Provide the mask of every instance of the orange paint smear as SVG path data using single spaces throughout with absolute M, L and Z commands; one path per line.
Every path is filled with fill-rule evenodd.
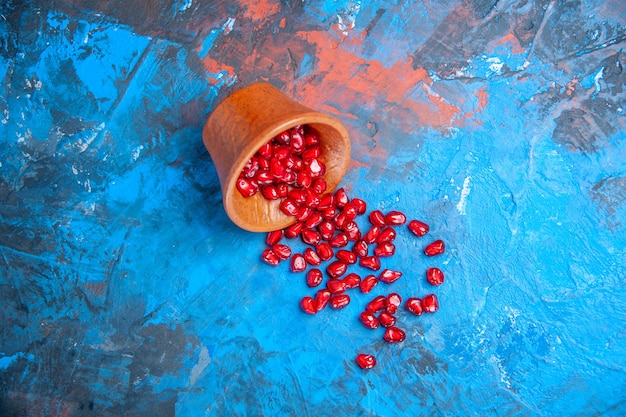
M 496 40 L 490 43 L 491 47 L 495 49 L 495 47 L 507 47 L 507 45 L 511 47 L 511 52 L 514 54 L 522 54 L 526 52 L 524 48 L 520 45 L 519 41 L 513 33 L 509 33 L 504 36 L 498 40 Z
M 478 110 L 483 110 L 486 106 L 488 102 L 488 94 L 485 90 L 485 87 L 481 87 L 476 93 L 476 96 L 478 100 Z
M 254 21 L 259 21 L 264 20 L 268 17 L 277 14 L 280 10 L 280 1 L 264 0 L 252 0 L 247 3 L 244 15 L 245 18 L 248 18 Z
M 235 73 L 233 67 L 220 63 L 213 59 L 207 56 L 202 61 L 204 67 L 208 75 L 217 75 L 223 72 L 223 71 L 227 71 L 228 77 L 230 78 L 234 77 Z M 213 85 L 218 83 L 219 79 L 215 77 L 209 77 L 209 83 Z

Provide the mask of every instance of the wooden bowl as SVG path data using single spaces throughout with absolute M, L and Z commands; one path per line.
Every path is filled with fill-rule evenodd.
M 350 158 L 351 147 L 348 133 L 340 121 L 330 115 L 312 110 L 296 102 L 268 83 L 256 83 L 231 94 L 215 108 L 206 121 L 203 131 L 203 141 L 216 167 L 221 186 L 225 211 L 231 220 L 243 229 L 254 232 L 265 232 L 282 229 L 294 223 L 295 219 L 282 213 L 279 208 L 280 200 L 269 201 L 260 192 L 251 197 L 243 197 L 236 188 L 236 180 L 247 162 L 259 148 L 278 134 L 297 125 L 309 125 L 319 134 L 323 155 L 319 158 L 326 166 L 325 179 L 327 183 L 327 193 L 335 190 L 346 171 Z

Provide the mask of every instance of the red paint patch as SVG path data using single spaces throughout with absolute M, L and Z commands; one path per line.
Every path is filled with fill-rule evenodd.
M 527 51 L 520 45 L 520 43 L 516 36 L 512 33 L 509 33 L 501 38 L 490 43 L 491 48 L 494 49 L 499 46 L 504 48 L 511 47 L 511 53 L 516 54 L 523 54 Z
M 260 21 L 264 20 L 268 17 L 277 14 L 280 10 L 280 1 L 274 0 L 252 0 L 246 4 L 246 7 L 244 15 L 245 18 L 248 18 L 254 21 Z

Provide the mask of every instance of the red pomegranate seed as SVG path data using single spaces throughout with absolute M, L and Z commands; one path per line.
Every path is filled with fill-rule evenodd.
M 279 197 L 277 189 L 274 185 L 263 185 L 260 189 L 262 194 L 266 199 L 271 200 L 276 200 L 281 197 Z
M 324 178 L 319 177 L 314 180 L 312 185 L 311 187 L 313 191 L 319 195 L 320 195 L 326 191 L 327 185 L 326 180 L 325 182 Z
M 344 227 L 344 232 L 349 240 L 352 241 L 360 240 L 361 238 L 361 233 L 358 226 L 356 222 L 352 221 L 349 221 Z
M 391 343 L 399 343 L 404 341 L 406 337 L 406 336 L 405 332 L 401 329 L 395 326 L 391 326 L 387 328 L 383 337 L 386 342 Z
M 303 255 L 298 253 L 297 253 L 292 256 L 290 263 L 290 268 L 292 272 L 301 272 L 305 270 L 307 266 L 306 261 Z
M 364 311 L 359 314 L 359 319 L 363 325 L 367 328 L 372 329 L 378 328 L 380 323 L 379 322 L 378 318 L 372 313 L 368 311 Z
M 315 208 L 319 205 L 320 199 L 319 195 L 318 195 L 311 189 L 305 189 L 305 205 L 308 207 Z
M 357 214 L 360 215 L 364 214 L 366 211 L 367 206 L 364 200 L 357 198 L 352 198 L 351 203 L 355 206 L 357 210 Z
M 350 273 L 344 277 L 342 281 L 344 282 L 346 290 L 347 289 L 351 289 L 359 287 L 361 282 L 361 279 L 359 275 L 355 273 Z
M 285 260 L 289 259 L 292 253 L 292 251 L 290 247 L 286 245 L 282 244 L 275 244 L 275 245 L 271 247 L 274 252 L 281 260 Z
M 236 183 L 236 186 L 239 192 L 245 197 L 250 197 L 257 193 L 259 188 L 258 183 L 250 179 L 245 179 L 247 178 L 239 177 Z
M 248 178 L 253 178 L 259 168 L 259 159 L 254 156 L 249 159 L 249 160 L 242 171 L 243 176 L 247 177 Z
M 390 227 L 386 227 L 388 228 L 383 229 L 378 236 L 377 241 L 378 243 L 389 242 L 393 241 L 396 237 L 396 233 L 394 229 Z
M 318 226 L 318 231 L 319 231 L 322 238 L 322 239 L 327 240 L 331 240 L 334 235 L 335 230 L 335 226 L 333 222 L 329 220 L 323 220 Z
M 266 248 L 262 253 L 261 256 L 262 260 L 266 263 L 272 266 L 276 266 L 280 263 L 280 259 L 276 253 L 270 248 Z
M 260 170 L 255 174 L 254 181 L 255 181 L 259 184 L 270 184 L 274 183 L 274 179 L 270 171 L 268 170 Z
M 395 325 L 396 321 L 396 318 L 391 314 L 385 311 L 384 311 L 379 314 L 378 319 L 379 323 L 384 327 L 389 327 Z
M 320 233 L 313 229 L 305 228 L 303 228 L 301 232 L 301 238 L 304 243 L 314 246 L 318 244 L 320 242 L 321 238 Z
M 343 208 L 343 209 L 342 213 L 350 220 L 354 220 L 358 214 L 358 210 L 356 206 L 350 201 Z
M 422 304 L 422 300 L 419 298 L 415 298 L 413 297 L 406 300 L 405 307 L 406 309 L 415 315 L 421 315 L 423 311 Z
M 385 242 L 378 244 L 374 249 L 374 255 L 380 257 L 388 257 L 394 255 L 395 251 L 395 245 L 390 242 Z
M 334 196 L 331 194 L 327 194 L 320 197 L 320 202 L 317 207 L 320 211 L 321 210 L 327 209 L 333 207 L 334 203 Z M 313 191 L 316 191 L 315 184 L 313 187 Z M 315 180 L 322 180 L 323 182 L 323 178 L 319 178 Z M 333 214 L 330 218 L 334 217 L 335 212 Z
M 303 166 L 303 162 L 301 158 L 295 155 L 290 155 L 285 162 L 287 167 L 293 171 L 299 172 L 302 168 Z
M 327 266 L 326 271 L 331 278 L 335 278 L 340 276 L 344 274 L 347 270 L 347 266 L 348 265 L 343 262 L 339 261 L 334 261 Z
M 373 225 L 381 227 L 386 226 L 386 222 L 385 217 L 382 211 L 380 210 L 373 210 L 369 215 L 369 219 L 370 221 Z
M 272 163 L 271 159 L 275 159 L 278 161 L 285 159 L 286 159 L 291 155 L 291 151 L 289 147 L 290 146 L 282 146 L 281 145 L 273 147 L 272 152 L 272 157 L 270 160 L 270 168 L 271 170 Z
M 369 275 L 367 276 L 361 280 L 360 287 L 361 292 L 366 293 L 368 293 L 378 284 L 378 280 L 379 281 L 377 277 L 373 275 Z
M 289 186 L 285 183 L 280 183 L 276 185 L 277 194 L 279 198 L 285 198 L 288 194 Z
M 321 264 L 322 260 L 315 250 L 314 249 L 309 247 L 304 250 L 303 255 L 306 261 L 309 265 L 317 266 Z
M 396 281 L 402 276 L 402 272 L 397 271 L 389 269 L 384 269 L 380 274 L 378 278 L 379 278 L 379 280 L 388 284 L 390 284 Z
M 298 213 L 298 205 L 292 200 L 288 198 L 282 200 L 279 206 L 280 210 L 285 214 L 291 216 L 296 216 Z
M 330 291 L 326 289 L 321 289 L 316 292 L 314 299 L 315 303 L 315 307 L 318 312 L 325 308 L 328 303 L 329 303 L 331 296 L 332 295 Z
M 304 136 L 298 133 L 293 133 L 295 134 L 292 134 L 290 143 L 291 151 L 296 154 L 302 153 L 305 147 L 305 145 Z
M 381 266 L 381 263 L 379 258 L 375 256 L 368 256 L 360 258 L 359 266 L 360 265 L 369 269 L 374 270 L 379 270 Z
M 304 189 L 298 188 L 293 188 L 288 191 L 288 199 L 291 200 L 292 204 L 296 205 L 297 206 L 304 205 L 306 201 L 306 192 Z
M 322 215 L 325 219 L 334 220 L 338 213 L 338 209 L 336 207 L 332 206 L 322 210 Z
M 304 138 L 306 146 L 310 146 L 315 145 L 320 143 L 319 138 L 316 133 L 312 132 L 309 132 L 305 133 Z
M 334 252 L 333 249 L 329 243 L 325 242 L 320 242 L 316 247 L 316 252 L 323 261 L 326 261 L 330 259 L 334 256 Z
M 313 213 L 314 212 L 312 208 L 302 206 L 298 208 L 298 211 L 295 217 L 300 222 L 305 222 Z
M 348 243 L 349 240 L 347 235 L 344 233 L 338 233 L 329 242 L 332 247 L 336 248 L 345 247 Z
M 366 306 L 366 311 L 368 311 L 372 313 L 376 313 L 384 309 L 386 305 L 386 297 L 381 295 L 377 296 L 369 302 Z
M 358 240 L 354 245 L 352 249 L 353 252 L 359 257 L 364 257 L 368 255 L 368 243 L 363 240 Z
M 343 280 L 336 278 L 330 278 L 326 283 L 326 288 L 333 294 L 339 294 L 345 292 L 346 288 L 346 284 Z
M 395 293 L 390 293 L 386 298 L 386 311 L 391 314 L 395 314 L 397 311 L 402 302 L 402 298 L 399 294 Z
M 306 282 L 308 286 L 312 288 L 318 286 L 322 283 L 323 279 L 323 276 L 322 271 L 316 268 L 312 268 L 314 269 L 309 270 L 306 275 Z
M 272 145 L 271 141 L 265 144 L 258 149 L 257 152 L 261 157 L 265 159 L 269 159 L 272 155 Z
M 424 252 L 427 256 L 435 256 L 444 253 L 445 249 L 445 243 L 441 240 L 436 240 L 425 247 Z
M 345 307 L 350 303 L 350 299 L 349 295 L 344 293 L 344 294 L 331 295 L 330 304 L 331 308 L 336 309 L 341 309 Z
M 289 145 L 291 137 L 290 133 L 287 131 L 285 131 L 278 134 L 278 135 L 274 137 L 274 140 L 279 143 L 286 145 Z
M 301 155 L 303 159 L 315 159 L 320 157 L 322 152 L 322 150 L 321 146 L 317 145 L 313 145 L 308 147 L 303 151 Z
M 343 230 L 347 224 L 351 221 L 345 213 L 341 212 L 336 216 L 335 220 L 335 224 L 338 229 L 342 229 Z
M 339 260 L 347 264 L 355 264 L 357 260 L 357 256 L 351 251 L 345 250 L 341 250 L 337 251 L 336 256 Z
M 373 225 L 363 237 L 363 239 L 366 243 L 371 244 L 375 243 L 376 242 L 381 231 L 381 227 L 376 225 Z
M 421 304 L 423 311 L 427 312 L 428 313 L 432 313 L 436 312 L 439 308 L 439 305 L 437 297 L 435 294 L 429 294 L 423 297 Z
M 316 314 L 318 310 L 316 308 L 315 302 L 313 298 L 309 296 L 306 296 L 301 299 L 300 304 L 301 308 L 307 313 L 312 315 Z
M 326 170 L 325 166 L 322 162 L 317 159 L 304 160 L 304 167 L 308 172 L 312 178 L 316 178 L 321 176 L 325 174 Z
M 268 246 L 272 246 L 278 243 L 282 238 L 284 233 L 283 230 L 277 230 L 275 231 L 271 231 L 267 233 L 266 237 L 265 242 Z
M 358 354 L 356 357 L 356 361 L 360 368 L 365 369 L 369 369 L 373 368 L 376 364 L 376 360 L 374 356 L 373 355 L 363 354 Z
M 267 171 L 267 174 L 271 175 L 269 172 L 271 153 L 271 149 L 270 152 L 269 156 L 264 156 L 260 155 L 258 159 L 259 171 Z M 258 177 L 258 170 L 256 174 L 255 173 L 255 178 Z
M 280 179 L 284 177 L 287 171 L 287 167 L 283 164 L 279 158 L 275 156 L 270 161 L 270 173 L 272 174 L 273 178 L 278 178 Z
M 309 174 L 307 172 L 303 171 L 299 171 L 296 175 L 296 184 L 299 186 L 303 188 L 307 188 L 311 187 L 313 180 Z
M 421 237 L 425 235 L 429 232 L 429 225 L 421 221 L 417 220 L 413 220 L 408 223 L 408 229 L 414 234 L 419 237 Z
M 291 239 L 296 237 L 299 236 L 305 224 L 301 222 L 297 222 L 293 224 L 284 229 L 284 236 L 287 238 Z
M 401 225 L 405 224 L 407 219 L 405 215 L 401 212 L 397 211 L 389 211 L 385 216 L 385 220 L 388 225 Z
M 340 188 L 335 191 L 334 195 L 334 199 L 336 207 L 341 208 L 343 208 L 349 201 L 349 199 L 344 188 Z
M 444 274 L 440 269 L 435 267 L 432 267 L 427 269 L 426 276 L 427 276 L 427 280 L 431 285 L 438 286 L 444 283 Z

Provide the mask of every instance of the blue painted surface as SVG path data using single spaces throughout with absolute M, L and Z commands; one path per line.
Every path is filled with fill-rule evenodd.
M 206 416 L 265 415 L 618 416 L 626 414 L 626 224 L 625 72 L 626 8 L 621 2 L 404 2 L 218 2 L 170 1 L 157 8 L 147 3 L 85 1 L 9 3 L 0 6 L 0 77 L 0 290 L 2 297 L 0 336 L 0 411 L 5 415 L 153 415 Z M 306 105 L 334 114 L 346 125 L 353 142 L 352 162 L 342 184 L 351 196 L 365 199 L 371 209 L 397 209 L 431 224 L 430 237 L 418 239 L 399 229 L 396 255 L 383 264 L 404 271 L 404 278 L 387 288 L 381 283 L 374 293 L 398 292 L 407 297 L 436 291 L 442 305 L 438 313 L 417 318 L 398 314 L 408 340 L 393 346 L 357 322 L 358 313 L 373 295 L 355 294 L 348 308 L 307 316 L 299 310 L 298 300 L 312 291 L 284 263 L 273 269 L 259 260 L 265 236 L 240 230 L 225 216 L 215 167 L 201 142 L 201 127 L 213 107 L 230 92 L 257 80 L 269 81 Z M 449 248 L 443 257 L 428 259 L 420 252 L 429 239 L 444 238 Z M 443 287 L 431 288 L 423 278 L 427 266 L 440 266 L 448 277 Z M 379 358 L 377 367 L 364 373 L 353 361 L 357 352 L 372 352 Z

